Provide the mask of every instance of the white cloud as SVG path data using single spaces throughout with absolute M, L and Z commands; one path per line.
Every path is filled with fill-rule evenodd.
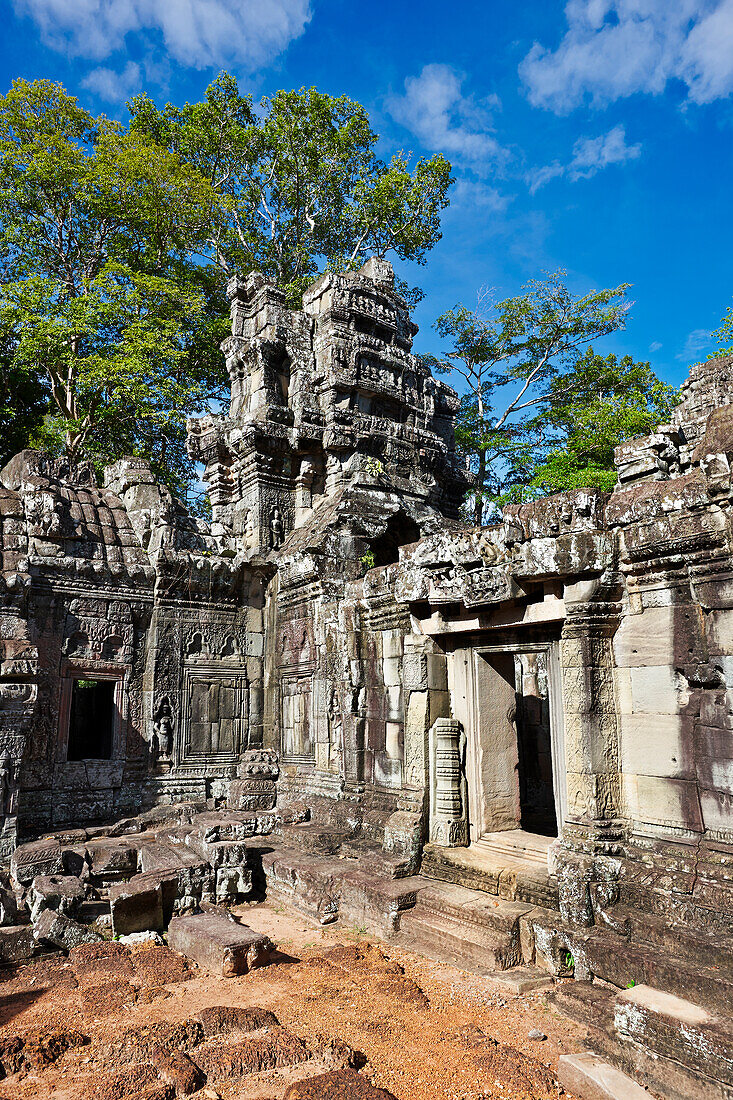
M 687 363 L 699 360 L 703 352 L 705 352 L 710 349 L 712 335 L 710 331 L 703 329 L 696 329 L 688 334 L 684 347 L 676 357 L 676 359 Z
M 536 42 L 518 68 L 532 104 L 564 113 L 589 99 L 597 107 L 636 93 L 660 94 L 673 78 L 685 83 L 689 100 L 702 104 L 733 93 L 733 0 L 568 0 L 565 7 L 567 31 L 555 51 Z
M 458 179 L 451 194 L 451 209 L 470 210 L 481 212 L 500 213 L 507 209 L 512 197 L 501 192 L 496 188 L 483 182 L 462 177 Z
M 649 347 L 649 352 L 654 353 L 658 351 L 663 347 L 662 343 L 657 341 L 653 341 Z
M 128 62 L 123 72 L 117 72 L 107 67 L 99 67 L 91 70 L 81 82 L 82 86 L 95 94 L 101 99 L 111 103 L 117 103 L 125 101 L 141 88 L 142 78 L 140 66 L 133 62 Z
M 414 134 L 426 148 L 461 158 L 476 171 L 483 171 L 489 166 L 505 159 L 506 152 L 497 141 L 492 131 L 491 110 L 499 107 L 499 100 L 494 96 L 479 101 L 462 93 L 463 76 L 446 64 L 427 64 L 418 76 L 405 78 L 405 94 L 387 98 L 386 109 L 392 118 Z
M 44 44 L 69 55 L 102 61 L 124 47 L 126 35 L 139 36 L 149 47 L 151 33 L 155 42 L 162 42 L 171 59 L 182 65 L 200 69 L 228 64 L 250 71 L 274 58 L 302 33 L 310 17 L 310 0 L 14 0 L 16 11 L 32 18 L 38 24 Z
M 593 138 L 587 137 L 580 138 L 574 143 L 572 160 L 565 166 L 558 161 L 531 172 L 527 178 L 532 195 L 553 178 L 565 175 L 572 181 L 589 178 L 610 165 L 621 164 L 639 157 L 641 153 L 641 143 L 627 145 L 624 125 L 617 125 L 606 133 Z

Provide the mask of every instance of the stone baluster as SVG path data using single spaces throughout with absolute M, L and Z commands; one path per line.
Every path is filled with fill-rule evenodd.
M 447 847 L 467 845 L 466 795 L 463 762 L 463 733 L 460 721 L 448 718 L 437 718 L 430 732 L 431 796 L 430 831 L 430 842 Z

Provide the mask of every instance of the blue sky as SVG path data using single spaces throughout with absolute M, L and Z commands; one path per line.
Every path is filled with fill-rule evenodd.
M 124 100 L 142 88 L 160 102 L 198 100 L 221 67 L 237 74 L 241 88 L 257 97 L 283 87 L 313 85 L 332 94 L 348 94 L 368 107 L 385 156 L 402 148 L 420 154 L 441 151 L 452 161 L 457 181 L 440 242 L 423 269 L 402 267 L 403 277 L 420 284 L 428 295 L 417 311 L 417 350 L 440 350 L 429 325 L 438 314 L 460 301 L 472 307 L 479 289 L 491 286 L 499 298 L 515 293 L 524 281 L 563 266 L 576 292 L 630 281 L 634 305 L 627 330 L 597 347 L 649 359 L 662 377 L 679 384 L 689 364 L 711 351 L 710 335 L 733 299 L 731 188 L 733 174 L 733 0 L 527 0 L 512 4 L 502 0 L 373 0 L 368 4 L 331 0 L 4 0 L 0 55 L 5 89 L 15 77 L 58 79 L 94 111 L 125 118 Z

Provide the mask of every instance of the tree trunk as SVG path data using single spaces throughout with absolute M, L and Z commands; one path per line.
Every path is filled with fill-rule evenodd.
M 481 526 L 483 521 L 484 501 L 484 492 L 486 476 L 486 451 L 483 447 L 478 454 L 478 465 L 476 494 L 474 504 L 474 522 L 476 526 Z

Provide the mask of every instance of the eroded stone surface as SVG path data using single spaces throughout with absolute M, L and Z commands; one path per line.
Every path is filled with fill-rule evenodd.
M 458 519 L 468 475 L 456 462 L 453 422 L 458 398 L 412 353 L 413 325 L 388 263 L 372 259 L 360 272 L 325 275 L 306 291 L 299 311 L 257 274 L 229 282 L 233 334 L 222 345 L 232 390 L 229 410 L 189 423 L 189 451 L 205 467 L 212 521 L 194 518 L 139 459 L 121 459 L 98 481 L 91 467 L 25 450 L 0 470 L 0 853 L 11 861 L 0 904 L 0 957 L 12 962 L 37 949 L 27 917 L 74 910 L 85 927 L 109 899 L 115 933 L 158 929 L 210 905 L 240 902 L 268 888 L 326 923 L 349 917 L 440 951 L 441 936 L 461 962 L 470 946 L 502 965 L 537 963 L 555 974 L 646 984 L 718 1012 L 733 993 L 733 575 L 731 545 L 733 356 L 694 366 L 670 424 L 617 448 L 618 483 L 611 494 L 587 488 L 508 508 L 495 525 L 475 529 Z M 518 903 L 532 908 L 498 931 L 484 916 L 419 905 L 421 873 L 493 898 L 504 916 Z M 560 838 L 551 847 L 500 839 L 522 832 Z M 95 728 L 83 721 L 85 691 L 94 693 Z M 55 896 L 40 884 L 62 881 Z

